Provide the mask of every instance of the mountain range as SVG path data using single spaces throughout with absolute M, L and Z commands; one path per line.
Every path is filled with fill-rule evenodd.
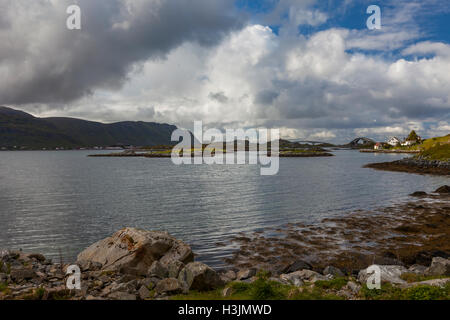
M 152 146 L 174 144 L 171 141 L 171 133 L 178 128 L 172 125 L 138 121 L 138 122 L 127 121 L 108 124 L 72 118 L 53 117 L 49 118 L 39 118 L 25 112 L 6 107 L 0 107 L 0 147 L 7 148 L 15 147 L 28 149 L 47 148 L 56 148 L 60 147 L 69 148 L 94 147 L 105 147 L 117 145 Z

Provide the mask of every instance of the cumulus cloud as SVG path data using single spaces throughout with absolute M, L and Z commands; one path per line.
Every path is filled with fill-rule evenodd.
M 208 4 L 194 21 L 181 17 L 185 28 L 159 21 L 149 23 L 158 30 L 147 31 L 147 11 L 133 5 L 149 5 L 154 15 L 174 22 L 175 18 L 169 19 L 172 6 L 163 1 L 138 1 L 112 0 L 117 4 L 129 3 L 133 9 L 121 6 L 111 7 L 107 22 L 97 22 L 112 44 L 97 35 L 80 34 L 72 46 L 80 57 L 67 53 L 62 44 L 60 54 L 53 54 L 41 61 L 37 58 L 45 47 L 50 51 L 60 47 L 53 45 L 44 31 L 46 25 L 37 28 L 43 40 L 25 39 L 27 51 L 20 57 L 19 45 L 4 46 L 0 55 L 0 73 L 9 72 L 8 80 L 0 86 L 0 96 L 18 99 L 23 103 L 54 103 L 63 99 L 57 110 L 43 109 L 41 115 L 67 115 L 102 121 L 139 120 L 166 122 L 190 129 L 194 120 L 203 120 L 207 127 L 279 127 L 284 137 L 311 140 L 351 141 L 356 135 L 383 140 L 390 135 L 404 136 L 413 128 L 423 135 L 444 134 L 448 127 L 450 112 L 450 46 L 446 43 L 429 41 L 412 43 L 422 32 L 415 28 L 409 33 L 401 28 L 395 32 L 366 33 L 367 31 L 333 28 L 317 31 L 307 36 L 298 33 L 286 32 L 274 33 L 272 29 L 262 24 L 250 23 L 238 27 L 240 22 L 227 14 L 228 6 L 220 1 Z M 312 1 L 281 1 L 271 15 L 276 16 L 293 6 L 306 17 L 310 16 Z M 391 21 L 407 27 L 418 6 L 408 6 L 400 13 L 387 13 Z M 388 51 L 401 48 L 402 57 L 394 57 L 364 51 L 372 50 Z M 60 31 L 64 36 L 61 41 L 75 40 L 64 31 Z M 67 86 L 75 86 L 77 94 L 64 91 Z M 328 15 L 317 14 L 318 22 L 327 20 Z M 119 34 L 108 32 L 110 28 L 123 29 Z M 37 70 L 48 70 L 41 79 Z M 293 19 L 290 23 L 296 27 L 300 20 Z M 132 15 L 122 10 L 138 10 Z M 87 81 L 86 85 L 77 85 L 79 80 Z M 116 50 L 118 45 L 130 50 Z M 211 23 L 210 30 L 204 31 L 207 24 Z M 313 24 L 313 20 L 305 19 L 306 23 Z M 202 1 L 195 0 L 192 6 Z
M 66 28 L 66 8 L 75 2 L 70 0 L 49 1 L 45 0 L 0 0 L 1 15 L 0 26 L 0 76 L 2 80 L 0 87 L 1 102 L 8 104 L 43 103 L 56 103 L 72 101 L 92 93 L 98 89 L 119 89 L 127 79 L 127 75 L 134 68 L 138 67 L 137 63 L 153 59 L 164 59 L 171 50 L 188 41 L 197 43 L 204 46 L 216 45 L 224 35 L 241 24 L 228 0 L 185 0 L 81 0 L 75 1 L 82 9 L 82 31 L 71 31 Z

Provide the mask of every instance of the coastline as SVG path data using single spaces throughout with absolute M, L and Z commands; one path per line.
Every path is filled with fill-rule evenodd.
M 378 292 L 381 297 L 413 299 L 417 290 L 439 290 L 439 298 L 450 299 L 450 200 L 450 186 L 444 186 L 430 194 L 418 192 L 413 195 L 417 199 L 396 206 L 356 212 L 341 217 L 325 219 L 317 225 L 291 224 L 254 233 L 250 235 L 240 234 L 231 240 L 239 245 L 239 250 L 227 261 L 231 266 L 223 270 L 215 270 L 200 262 L 196 262 L 190 246 L 172 237 L 165 232 L 126 228 L 92 245 L 80 253 L 76 262 L 81 271 L 82 286 L 80 290 L 70 290 L 66 288 L 68 264 L 54 263 L 42 255 L 0 250 L 0 300 L 22 299 L 43 300 L 61 299 L 74 300 L 115 300 L 218 299 L 230 297 L 249 299 L 273 298 L 282 299 L 373 299 L 373 295 L 364 288 L 367 277 L 366 267 L 375 264 L 381 268 L 383 282 L 389 284 L 389 295 L 382 291 Z M 273 296 L 254 296 L 259 286 L 280 292 Z
M 109 154 L 98 154 L 88 155 L 88 157 L 134 157 L 155 158 L 171 158 L 171 153 L 160 154 L 138 153 L 113 153 Z M 301 152 L 297 153 L 280 153 L 277 157 L 284 158 L 300 158 L 321 157 L 330 157 L 335 156 L 331 153 L 325 152 Z M 270 153 L 267 155 L 270 157 Z
M 368 168 L 379 170 L 391 171 L 411 173 L 419 174 L 442 175 L 450 175 L 450 162 L 448 161 L 429 160 L 410 158 L 399 160 L 391 162 L 375 163 L 368 164 L 363 167 Z

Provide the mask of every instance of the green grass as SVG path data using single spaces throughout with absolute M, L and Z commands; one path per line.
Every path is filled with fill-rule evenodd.
M 192 291 L 185 295 L 180 295 L 174 296 L 170 299 L 177 300 L 339 300 L 343 298 L 336 295 L 329 290 L 338 290 L 344 286 L 348 281 L 344 278 L 340 278 L 328 281 L 316 282 L 316 286 L 311 287 L 307 284 L 300 288 L 292 285 L 283 284 L 269 279 L 271 273 L 260 271 L 257 275 L 257 280 L 251 283 L 243 282 L 233 282 L 227 285 L 232 291 L 230 296 L 224 297 L 222 293 L 225 288 L 221 288 L 213 291 L 205 292 Z
M 420 156 L 426 159 L 433 160 L 450 160 L 450 145 L 449 143 L 445 144 L 441 144 L 439 143 L 434 146 L 424 151 L 420 154 Z
M 0 282 L 0 293 L 5 294 L 9 294 L 10 292 L 10 290 L 7 283 Z
M 370 290 L 364 285 L 360 293 L 361 298 L 369 300 L 450 300 L 450 282 L 444 288 L 433 286 L 423 285 L 405 289 L 401 289 L 392 285 L 387 283 L 382 285 L 380 290 L 374 289 L 375 290 Z
M 448 276 L 427 276 L 421 275 L 414 273 L 403 273 L 400 278 L 403 280 L 407 281 L 408 283 L 419 282 L 436 279 L 441 279 L 448 278 Z
M 414 150 L 418 150 L 423 151 L 418 155 L 426 159 L 433 160 L 450 160 L 450 135 L 441 137 L 437 137 L 425 140 L 422 143 L 411 146 L 405 147 L 396 147 L 392 149 L 397 150 L 406 150 L 410 151 Z
M 315 284 L 316 287 L 324 289 L 339 290 L 341 289 L 347 284 L 348 280 L 349 279 L 344 278 L 340 277 L 342 278 L 337 278 L 332 280 L 326 281 L 317 281 Z

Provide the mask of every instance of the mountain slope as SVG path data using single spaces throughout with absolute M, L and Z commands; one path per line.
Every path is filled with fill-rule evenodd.
M 46 148 L 65 147 L 70 148 L 79 147 L 108 146 L 120 144 L 125 145 L 146 146 L 165 145 L 172 144 L 171 139 L 171 134 L 177 127 L 171 125 L 145 122 L 122 122 L 107 124 L 71 118 L 38 118 L 24 112 L 5 107 L 0 107 L 0 147 L 24 146 L 28 148 Z

